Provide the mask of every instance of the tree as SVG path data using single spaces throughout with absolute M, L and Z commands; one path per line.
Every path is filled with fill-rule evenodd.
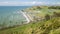
M 46 14 L 45 19 L 48 20 L 50 19 L 50 15 Z

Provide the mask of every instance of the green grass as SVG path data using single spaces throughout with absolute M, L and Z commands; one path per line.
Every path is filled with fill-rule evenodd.
M 60 17 L 56 17 L 52 18 L 48 20 L 39 21 L 35 22 L 32 22 L 28 24 L 23 25 L 16 27 L 3 30 L 0 30 L 0 34 L 60 34 Z M 59 13 L 60 11 L 60 10 L 57 10 L 53 9 L 53 10 L 46 8 L 40 10 L 38 10 L 42 12 L 38 15 L 46 16 L 46 14 L 51 15 L 55 14 L 53 12 L 55 12 Z M 52 12 L 49 12 L 49 10 L 52 11 Z M 35 10 L 35 9 L 34 8 L 34 10 Z
M 4 30 L 2 30 L 1 29 L 0 34 L 56 34 L 58 31 L 58 34 L 60 33 L 60 27 L 59 29 L 60 25 L 60 17 L 56 18 L 54 18 L 50 20 L 42 22 L 31 23 L 29 24 L 24 25 L 17 27 Z

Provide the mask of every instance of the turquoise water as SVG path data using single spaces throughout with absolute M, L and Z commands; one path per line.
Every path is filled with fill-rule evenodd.
M 30 7 L 28 6 L 0 6 L 0 27 L 7 27 L 16 25 L 20 25 L 21 24 L 25 21 L 26 23 L 26 18 L 24 17 L 23 16 L 20 12 L 20 10 Z

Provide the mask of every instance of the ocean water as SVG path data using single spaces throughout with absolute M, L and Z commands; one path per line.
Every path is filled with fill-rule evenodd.
M 19 25 L 23 23 L 24 22 L 26 22 L 26 18 L 21 14 L 23 13 L 20 13 L 20 10 L 28 8 L 30 6 L 0 6 L 0 27 L 8 27 L 16 25 Z

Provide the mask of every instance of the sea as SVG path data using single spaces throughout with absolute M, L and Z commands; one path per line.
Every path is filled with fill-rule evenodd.
M 20 25 L 24 23 L 25 21 L 26 23 L 26 19 L 20 11 L 24 9 L 31 7 L 29 6 L 0 6 L 0 28 L 3 27 L 9 27 L 17 25 Z

